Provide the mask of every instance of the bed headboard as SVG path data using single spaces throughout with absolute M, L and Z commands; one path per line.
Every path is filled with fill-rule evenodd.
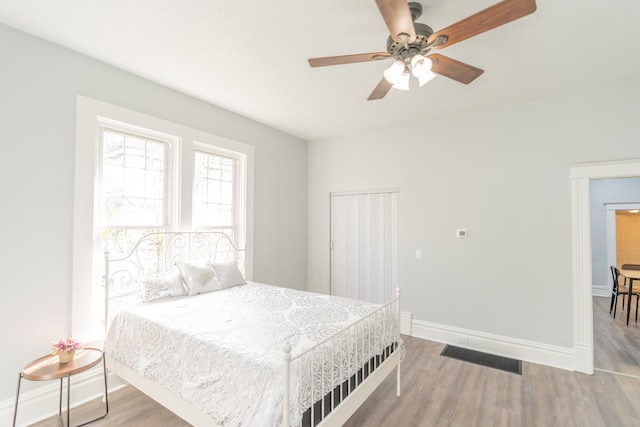
M 169 277 L 179 272 L 174 261 L 183 260 L 200 260 L 212 262 L 224 262 L 235 261 L 240 269 L 244 274 L 244 250 L 236 247 L 229 236 L 223 232 L 209 231 L 199 232 L 157 232 L 146 234 L 135 243 L 129 253 L 123 257 L 110 259 L 108 249 L 105 253 L 104 282 L 105 294 L 104 321 L 106 330 L 109 324 L 110 316 L 116 313 L 119 309 L 140 301 L 140 290 L 136 279 L 144 277 Z

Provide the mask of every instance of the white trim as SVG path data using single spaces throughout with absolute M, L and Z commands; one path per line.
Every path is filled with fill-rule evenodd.
M 611 285 L 596 285 L 592 286 L 592 295 L 596 297 L 610 297 L 611 295 L 612 290 Z
M 406 312 L 401 312 L 401 331 L 400 329 L 401 334 L 412 336 L 412 320 L 413 316 L 412 313 Z
M 573 306 L 574 314 L 573 318 L 575 370 L 593 375 L 593 328 L 591 243 L 589 189 L 589 179 L 640 177 L 640 159 L 631 160 L 599 163 L 579 164 L 570 166 L 572 215 L 573 291 Z
M 582 349 L 580 353 L 576 352 L 576 356 L 585 356 L 591 348 L 591 363 L 587 360 L 576 360 L 576 366 L 581 366 L 584 370 L 579 371 L 589 374 L 593 374 L 593 343 L 592 270 L 589 190 L 589 178 L 572 179 L 571 185 L 572 191 L 572 224 L 573 260 L 572 264 L 573 274 L 572 284 L 574 297 L 573 301 L 574 347 Z
M 529 341 L 450 326 L 418 320 L 413 320 L 412 325 L 413 336 L 424 339 L 481 351 L 530 362 L 568 370 L 574 370 L 574 349 Z
M 606 203 L 605 205 L 606 211 L 606 228 L 607 250 L 607 265 L 610 266 L 616 265 L 617 250 L 616 223 L 615 210 L 610 210 Z M 613 279 L 611 274 L 607 274 L 607 285 L 611 291 L 613 284 Z
M 605 209 L 609 211 L 626 210 L 640 209 L 640 202 L 634 202 L 632 203 L 605 203 Z
M 578 179 L 582 178 L 593 179 L 620 178 L 627 178 L 640 177 L 640 159 L 631 159 L 629 160 L 625 160 L 605 162 L 595 163 L 586 163 L 571 165 L 570 176 L 571 179 Z
M 574 344 L 574 371 L 590 374 L 594 374 L 594 356 L 593 345 L 587 346 L 589 345 Z
M 354 190 L 340 191 L 330 192 L 330 196 L 340 196 L 361 195 L 371 194 L 392 193 L 399 193 L 401 188 L 388 188 L 386 189 L 382 189 Z

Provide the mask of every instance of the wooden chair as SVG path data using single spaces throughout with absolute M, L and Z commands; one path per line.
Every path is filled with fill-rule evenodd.
M 613 279 L 612 297 L 610 311 L 610 315 L 613 310 L 613 316 L 615 320 L 617 308 L 617 300 L 619 295 L 622 295 L 623 298 L 622 303 L 623 311 L 625 304 L 625 297 L 628 295 L 630 299 L 634 294 L 636 297 L 636 324 L 638 319 L 638 306 L 640 299 L 640 289 L 638 292 L 634 292 L 633 295 L 629 296 L 629 290 L 623 285 L 621 288 L 619 285 L 619 279 L 620 273 L 617 267 L 613 266 L 610 267 Z

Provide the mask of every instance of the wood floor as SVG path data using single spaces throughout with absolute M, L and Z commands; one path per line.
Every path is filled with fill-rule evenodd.
M 593 297 L 594 329 L 594 368 L 623 373 L 640 377 L 640 323 L 635 323 L 635 297 L 632 301 L 631 316 L 629 326 L 626 326 L 626 318 L 627 308 L 623 306 L 620 297 L 618 304 L 616 318 L 609 314 L 611 298 Z
M 524 362 L 522 376 L 439 356 L 445 345 L 411 337 L 405 337 L 407 355 L 403 365 L 402 397 L 395 397 L 395 374 L 391 374 L 348 422 L 345 427 L 378 426 L 408 427 L 433 426 L 469 427 L 476 426 L 522 426 L 603 427 L 640 425 L 640 408 L 637 404 L 640 393 L 640 379 L 599 371 L 591 376 Z M 107 418 L 90 426 L 180 427 L 189 425 L 131 387 L 127 387 L 110 395 L 110 413 Z M 72 424 L 100 415 L 102 403 L 96 400 L 72 411 Z M 39 427 L 58 426 L 57 420 L 53 418 L 33 425 Z M 617 317 L 615 322 L 623 324 L 622 317 Z

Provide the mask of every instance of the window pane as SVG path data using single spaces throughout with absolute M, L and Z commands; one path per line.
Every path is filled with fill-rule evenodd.
M 234 214 L 233 205 L 235 197 L 235 159 L 208 153 L 196 151 L 194 157 L 195 168 L 193 190 L 193 224 L 197 227 L 234 227 Z
M 118 165 L 123 166 L 124 144 L 124 137 L 125 136 L 108 131 L 103 131 L 103 148 L 104 146 L 103 155 L 103 160 L 104 164 Z
M 102 135 L 103 147 L 103 157 L 102 198 L 105 202 L 102 208 L 103 226 L 115 225 L 124 226 L 161 227 L 166 225 L 166 202 L 165 198 L 167 193 L 166 167 L 167 143 L 130 135 L 107 129 L 103 129 Z

